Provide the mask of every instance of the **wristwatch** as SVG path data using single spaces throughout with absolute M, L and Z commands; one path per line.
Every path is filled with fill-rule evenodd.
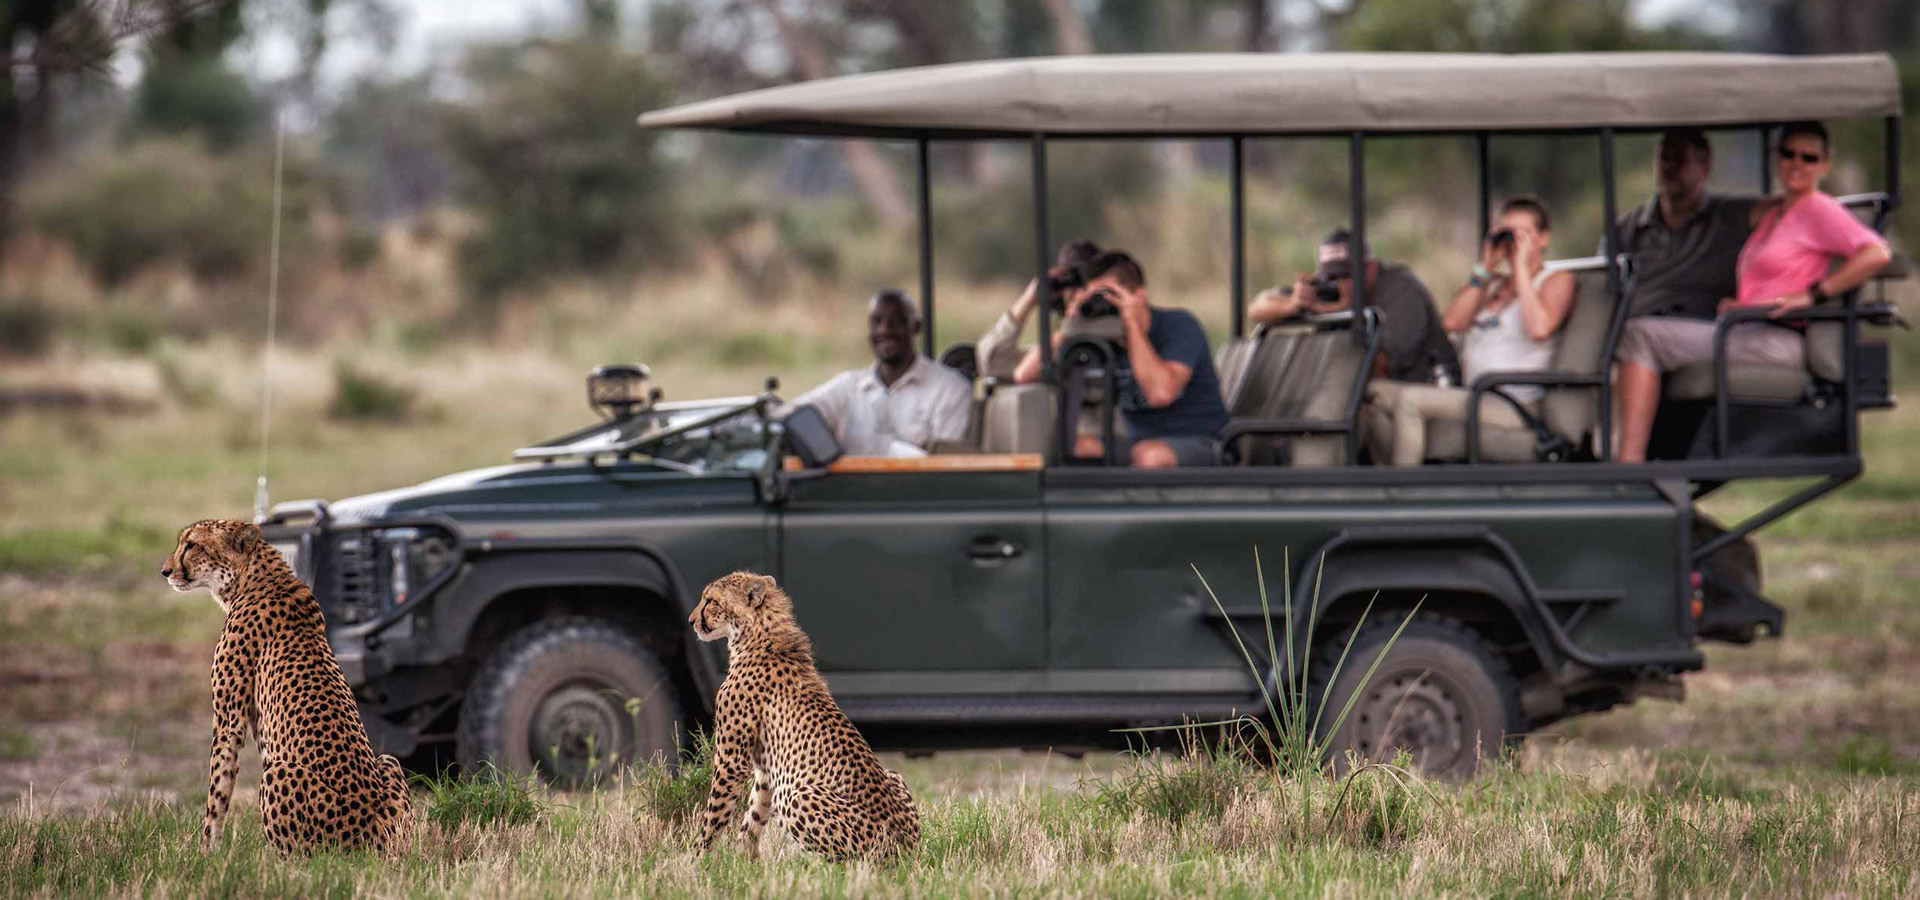
M 1813 305 L 1818 305 L 1826 302 L 1829 298 L 1827 294 L 1821 287 L 1821 280 L 1816 279 L 1807 290 Z
M 1482 287 L 1492 278 L 1492 274 L 1481 262 L 1476 262 L 1471 267 L 1468 282 L 1472 287 Z

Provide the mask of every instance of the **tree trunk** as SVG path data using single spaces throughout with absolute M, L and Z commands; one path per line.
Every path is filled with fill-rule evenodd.
M 870 141 L 862 140 L 843 140 L 838 142 L 846 165 L 871 208 L 885 226 L 892 228 L 906 227 L 914 221 L 914 215 L 891 171 Z M 760 0 L 760 4 L 773 20 L 782 42 L 802 75 L 809 80 L 830 77 L 833 73 L 825 54 L 814 37 L 792 22 L 779 7 L 778 0 Z
M 1244 24 L 1243 49 L 1248 52 L 1265 52 L 1273 49 L 1272 36 L 1272 18 L 1268 0 L 1243 0 Z
M 1061 55 L 1083 55 L 1092 53 L 1094 48 L 1090 33 L 1085 21 L 1073 7 L 1072 0 L 1043 0 L 1044 6 L 1052 23 L 1056 52 Z

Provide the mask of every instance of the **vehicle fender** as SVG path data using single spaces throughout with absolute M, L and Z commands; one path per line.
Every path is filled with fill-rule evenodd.
M 436 605 L 439 610 L 437 630 L 448 653 L 458 653 L 467 645 L 476 624 L 498 600 L 517 591 L 545 588 L 560 589 L 597 586 L 625 587 L 643 591 L 661 598 L 678 619 L 691 614 L 691 599 L 671 564 L 641 547 L 497 552 L 471 559 L 472 568 L 451 585 Z M 717 687 L 725 669 L 709 645 L 688 641 L 687 661 L 696 685 L 704 692 Z M 692 635 L 690 629 L 681 629 L 683 641 Z
M 1352 530 L 1332 539 L 1304 565 L 1294 596 L 1297 617 L 1307 614 L 1317 599 L 1317 617 L 1344 598 L 1377 592 L 1466 593 L 1488 597 L 1504 608 L 1520 628 L 1543 668 L 1553 671 L 1562 660 L 1543 617 L 1548 613 L 1535 595 L 1528 574 L 1515 568 L 1524 565 L 1483 534 L 1372 534 Z

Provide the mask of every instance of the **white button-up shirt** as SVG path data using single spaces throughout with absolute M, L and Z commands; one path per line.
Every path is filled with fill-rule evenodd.
M 844 372 L 794 400 L 793 405 L 810 404 L 817 408 L 832 428 L 845 454 L 863 456 L 917 455 L 941 441 L 963 441 L 968 437 L 972 406 L 971 386 L 965 377 L 920 354 L 911 367 L 889 386 L 881 382 L 875 366 Z

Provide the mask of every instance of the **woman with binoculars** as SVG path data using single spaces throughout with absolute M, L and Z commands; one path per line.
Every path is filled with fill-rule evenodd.
M 1481 256 L 1442 317 L 1442 326 L 1450 335 L 1458 335 L 1462 386 L 1415 384 L 1376 380 L 1368 388 L 1368 409 L 1364 418 L 1370 451 L 1376 463 L 1389 462 L 1395 466 L 1419 466 L 1424 460 L 1428 424 L 1437 421 L 1465 421 L 1470 395 L 1466 386 L 1482 375 L 1496 372 L 1544 370 L 1554 353 L 1556 335 L 1569 313 L 1575 285 L 1571 272 L 1547 270 L 1543 262 L 1550 239 L 1550 216 L 1543 202 L 1523 195 L 1509 200 L 1501 207 L 1498 225 L 1483 243 Z M 1519 412 L 1504 399 L 1488 396 L 1481 399 L 1480 421 L 1496 427 L 1524 428 Z M 1543 390 L 1537 386 L 1511 386 L 1502 390 L 1531 412 L 1537 409 Z

